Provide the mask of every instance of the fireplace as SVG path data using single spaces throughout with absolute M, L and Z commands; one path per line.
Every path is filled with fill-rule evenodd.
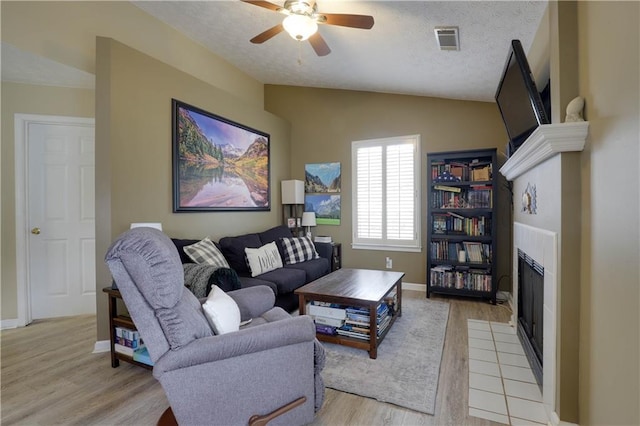
M 544 268 L 522 250 L 518 249 L 518 307 L 517 332 L 538 384 L 542 387 L 543 379 L 543 343 L 544 289 Z

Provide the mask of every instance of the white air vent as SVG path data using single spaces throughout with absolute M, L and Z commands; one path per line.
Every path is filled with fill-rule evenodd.
M 438 44 L 440 50 L 460 50 L 459 45 L 459 40 L 458 27 L 436 27 L 434 30 Z

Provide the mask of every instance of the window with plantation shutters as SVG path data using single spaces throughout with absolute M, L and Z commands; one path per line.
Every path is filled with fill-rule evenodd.
M 420 135 L 407 136 L 352 142 L 353 198 L 353 248 L 362 249 L 411 251 L 420 251 L 420 204 L 419 197 Z

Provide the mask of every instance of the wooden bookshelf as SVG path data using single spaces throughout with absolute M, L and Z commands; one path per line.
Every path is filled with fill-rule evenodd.
M 496 232 L 497 228 L 496 210 L 497 200 L 497 156 L 496 149 L 477 150 L 431 153 L 427 155 L 427 263 L 426 267 L 427 289 L 427 298 L 433 293 L 475 297 L 487 299 L 496 304 L 497 284 L 495 267 L 497 256 Z

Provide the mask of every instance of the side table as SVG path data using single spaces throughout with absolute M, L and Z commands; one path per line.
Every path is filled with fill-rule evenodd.
M 109 287 L 103 288 L 103 292 L 107 293 L 109 300 L 109 316 L 110 338 L 111 366 L 114 368 L 118 367 L 120 360 L 128 362 L 150 370 L 154 368 L 146 364 L 134 360 L 133 357 L 120 353 L 115 350 L 116 332 L 116 327 L 123 327 L 132 330 L 136 330 L 135 325 L 130 317 L 125 315 L 119 315 L 118 312 L 117 299 L 123 299 L 119 291 L 120 290 Z

